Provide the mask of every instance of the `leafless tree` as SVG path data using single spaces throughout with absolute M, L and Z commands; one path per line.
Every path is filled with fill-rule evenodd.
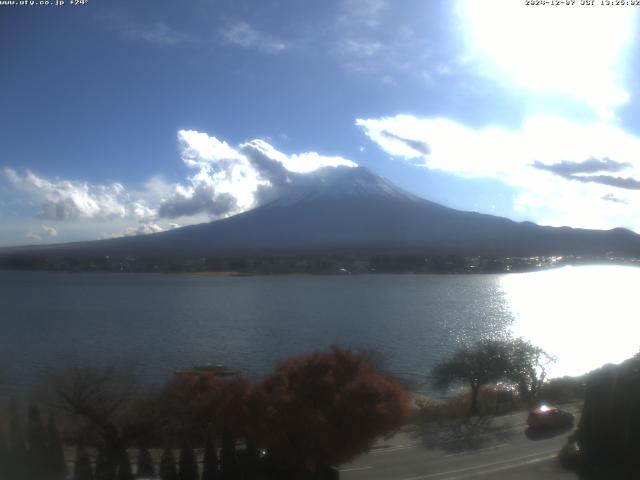
M 515 384 L 523 400 L 530 401 L 537 393 L 545 379 L 545 367 L 553 359 L 541 349 L 522 339 L 503 338 L 482 340 L 473 345 L 462 347 L 449 358 L 442 361 L 434 367 L 431 375 L 436 388 L 446 389 L 455 384 L 467 384 L 471 390 L 471 415 L 476 414 L 478 410 L 478 397 L 481 386 L 501 381 L 508 382 Z
M 143 393 L 134 368 L 130 366 L 112 366 L 74 365 L 58 372 L 50 374 L 48 378 L 49 394 L 47 400 L 50 406 L 67 413 L 75 428 L 75 434 L 88 444 L 99 450 L 103 461 L 104 473 L 107 479 L 114 478 L 117 467 L 126 453 L 127 446 L 152 430 L 154 426 L 153 402 L 147 402 L 147 395 Z

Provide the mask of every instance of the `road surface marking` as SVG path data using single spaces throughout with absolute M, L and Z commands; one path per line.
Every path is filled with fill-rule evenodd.
M 454 477 L 447 477 L 440 480 L 460 480 L 474 476 L 482 475 L 491 474 L 507 470 L 521 467 L 537 463 L 551 459 L 556 457 L 557 453 L 556 453 L 540 458 L 535 458 L 518 464 L 508 465 L 491 469 L 482 470 L 469 473 Z
M 365 470 L 372 469 L 372 466 L 363 466 L 361 467 L 340 468 L 339 470 L 340 472 L 344 472 L 359 471 Z
M 412 444 L 407 444 L 387 447 L 374 450 L 369 452 L 368 455 L 375 455 L 388 453 L 395 452 L 400 450 L 409 449 L 420 445 L 420 443 L 410 443 Z
M 467 474 L 477 474 L 479 469 L 496 466 L 504 464 L 511 464 L 505 467 L 498 467 L 498 469 L 504 469 L 513 468 L 531 463 L 535 463 L 535 461 L 542 461 L 557 455 L 558 449 L 551 450 L 509 459 L 491 463 L 476 465 L 459 469 L 436 473 L 412 477 L 401 479 L 404 480 L 424 480 L 436 477 L 442 477 L 448 475 L 467 472 Z M 446 479 L 448 480 L 452 480 L 456 478 L 464 478 L 464 475 L 460 477 L 452 477 Z M 516 462 L 521 460 L 525 461 L 513 464 L 510 462 Z
M 461 452 L 444 455 L 445 459 L 447 457 L 449 457 L 464 455 L 472 455 L 478 452 L 481 452 L 489 450 L 493 450 L 510 444 L 506 443 L 501 443 L 503 444 L 499 444 L 483 448 L 466 450 Z

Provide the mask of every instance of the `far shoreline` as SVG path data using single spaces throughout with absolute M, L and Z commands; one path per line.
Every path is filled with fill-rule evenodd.
M 223 270 L 189 269 L 189 266 L 175 266 L 171 268 L 135 268 L 129 265 L 119 265 L 109 268 L 101 268 L 85 265 L 81 267 L 69 268 L 65 265 L 18 266 L 10 265 L 0 265 L 0 271 L 7 272 L 46 272 L 74 274 L 78 273 L 133 274 L 188 275 L 200 277 L 245 277 L 268 276 L 336 276 L 387 275 L 437 275 L 441 276 L 456 275 L 487 275 L 543 272 L 568 267 L 589 267 L 601 266 L 624 267 L 640 267 L 640 258 L 596 258 L 580 259 L 568 258 L 557 261 L 534 264 L 521 263 L 517 264 L 510 264 L 506 258 L 495 261 L 489 266 L 461 265 L 448 265 L 443 268 L 434 269 L 426 268 L 404 268 L 377 269 L 360 265 L 356 268 L 349 268 L 336 266 L 322 270 L 306 268 L 297 268 L 289 265 L 274 269 L 240 270 L 227 269 Z

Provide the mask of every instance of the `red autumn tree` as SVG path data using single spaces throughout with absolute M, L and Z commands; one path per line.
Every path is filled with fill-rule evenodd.
M 406 421 L 410 412 L 409 396 L 405 389 L 394 380 L 376 371 L 367 358 L 350 350 L 332 347 L 330 351 L 318 353 L 285 361 L 253 393 L 250 400 L 251 419 L 249 426 L 257 443 L 266 448 L 270 455 L 280 463 L 289 467 L 316 471 L 348 461 L 369 449 L 377 437 L 395 431 Z
M 201 437 L 210 424 L 219 435 L 225 427 L 238 435 L 243 433 L 246 414 L 247 399 L 252 388 L 251 382 L 242 377 L 223 377 L 212 375 L 182 375 L 173 379 L 167 386 L 163 394 L 165 415 L 170 430 L 178 430 Z

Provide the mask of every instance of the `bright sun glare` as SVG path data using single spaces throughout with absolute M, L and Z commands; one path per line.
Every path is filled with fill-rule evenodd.
M 524 1 L 504 0 L 481 1 L 475 0 L 463 0 L 461 11 L 468 42 L 474 54 L 487 61 L 489 66 L 505 76 L 517 86 L 533 90 L 564 94 L 585 102 L 602 112 L 611 107 L 625 103 L 629 97 L 623 86 L 625 57 L 634 35 L 635 8 L 614 8 L 597 5 L 587 6 L 581 5 L 579 0 L 572 6 L 557 6 L 552 8 L 541 6 L 526 6 Z
M 580 375 L 609 362 L 620 362 L 638 353 L 640 328 L 637 321 L 637 286 L 640 281 L 640 270 L 635 267 L 597 266 L 567 267 L 535 273 L 506 275 L 501 277 L 501 286 L 515 320 L 512 329 L 515 336 L 526 338 L 552 355 L 557 356 L 557 362 L 549 367 L 550 377 L 566 375 Z

